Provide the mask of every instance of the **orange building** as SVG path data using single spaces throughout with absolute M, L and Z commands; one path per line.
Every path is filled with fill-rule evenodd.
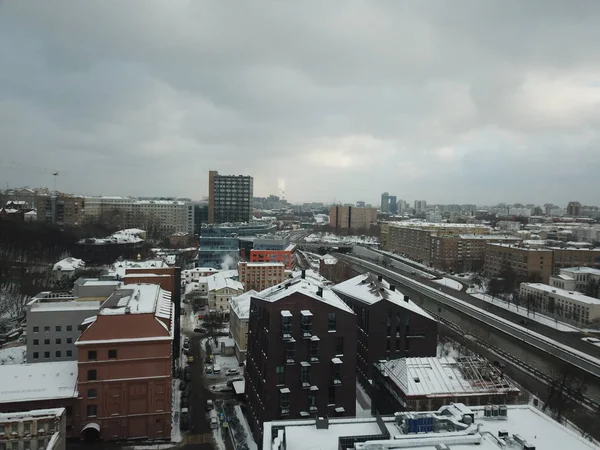
M 262 263 L 267 262 L 271 263 L 280 262 L 284 264 L 286 269 L 289 270 L 293 268 L 295 260 L 294 255 L 296 248 L 295 244 L 290 244 L 283 250 L 268 250 L 264 249 L 262 250 L 254 249 L 250 251 L 250 262 L 260 262 Z
M 83 438 L 109 440 L 141 438 L 150 439 L 170 438 L 171 426 L 173 343 L 175 306 L 171 301 L 171 294 L 156 284 L 131 284 L 118 289 L 107 299 L 98 315 L 85 321 L 81 326 L 85 328 L 76 343 L 78 347 L 78 376 L 77 389 L 79 393 L 80 413 L 75 428 L 81 431 Z

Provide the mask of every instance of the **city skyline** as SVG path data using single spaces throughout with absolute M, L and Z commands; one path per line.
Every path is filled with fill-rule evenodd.
M 597 102 L 600 97 L 597 58 L 592 46 L 599 34 L 600 5 L 593 3 L 570 5 L 555 1 L 519 3 L 465 1 L 457 3 L 381 4 L 272 4 L 260 13 L 246 4 L 233 9 L 217 3 L 135 2 L 120 4 L 58 2 L 33 8 L 20 2 L 3 4 L 0 19 L 0 50 L 6 65 L 0 77 L 0 143 L 2 147 L 0 178 L 12 186 L 32 183 L 43 176 L 48 187 L 56 180 L 59 190 L 101 194 L 169 195 L 195 198 L 208 181 L 208 169 L 254 176 L 256 196 L 279 192 L 283 185 L 291 202 L 367 199 L 374 205 L 381 192 L 394 191 L 400 198 L 424 198 L 433 203 L 493 203 L 518 200 L 527 191 L 529 202 L 566 204 L 573 198 L 592 205 L 600 183 L 596 175 L 600 163 Z

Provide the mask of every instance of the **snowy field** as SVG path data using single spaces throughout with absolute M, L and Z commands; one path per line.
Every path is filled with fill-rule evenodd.
M 560 331 L 569 332 L 579 332 L 586 331 L 585 329 L 581 329 L 563 322 L 557 321 L 550 317 L 537 313 L 534 315 L 531 313 L 527 315 L 527 309 L 522 306 L 518 307 L 512 303 L 508 303 L 501 299 L 492 297 L 486 294 L 478 293 L 473 293 L 472 296 L 508 310 L 515 312 L 528 320 L 531 320 L 556 329 Z
M 443 278 L 439 279 L 433 280 L 434 282 L 459 291 L 462 290 L 463 286 L 461 283 L 455 280 L 448 278 Z
M 7 347 L 0 349 L 0 365 L 15 364 L 21 364 L 25 363 L 26 357 L 26 346 L 14 346 L 12 347 Z

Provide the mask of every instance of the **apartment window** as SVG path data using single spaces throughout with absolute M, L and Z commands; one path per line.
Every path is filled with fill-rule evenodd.
M 89 399 L 93 398 L 97 398 L 97 389 L 95 388 L 88 388 L 87 393 L 87 398 Z
M 284 388 L 280 390 L 280 397 L 279 401 L 280 405 L 280 409 L 281 415 L 286 415 L 290 413 L 290 393 L 289 389 L 285 388 Z
M 328 313 L 328 331 L 336 331 L 336 314 L 332 312 L 333 313 Z
M 33 345 L 36 346 L 40 345 L 39 344 L 39 340 L 38 339 L 34 339 L 33 341 Z
M 66 343 L 68 344 L 72 344 L 72 338 L 66 338 Z
M 343 355 L 344 353 L 344 338 L 342 337 L 337 337 L 336 342 L 336 355 Z
M 72 357 L 72 352 L 71 350 L 67 350 L 66 352 L 66 356 L 68 357 Z
M 38 359 L 39 357 L 39 353 L 37 352 L 33 352 L 33 359 Z
M 50 326 L 44 326 L 44 332 L 50 332 Z
M 310 364 L 305 362 L 302 362 L 300 378 L 301 378 L 302 388 L 306 388 L 310 387 Z
M 335 405 L 336 401 L 336 392 L 335 387 L 331 386 L 328 389 L 328 405 Z
M 318 409 L 317 406 L 317 394 L 315 391 L 311 391 L 309 394 L 309 411 L 315 411 Z
M 108 358 L 111 359 L 117 359 L 117 350 L 115 349 L 110 349 L 108 352 Z
M 88 353 L 88 360 L 96 360 L 97 358 L 97 351 L 93 350 L 89 350 Z
M 97 370 L 93 369 L 91 369 L 87 371 L 87 379 L 88 381 L 92 381 L 97 379 Z
M 56 326 L 55 329 L 56 332 L 60 332 L 62 331 L 62 327 L 60 326 Z
M 391 351 L 391 340 L 389 337 L 386 341 L 386 351 L 389 352 Z
M 31 434 L 31 422 L 29 421 L 25 421 L 23 422 L 24 428 L 24 434 L 27 435 Z
M 87 417 L 96 417 L 97 415 L 97 405 L 93 404 L 89 404 L 88 406 L 87 404 Z
M 295 359 L 295 343 L 296 342 L 292 341 L 286 343 L 286 362 L 289 364 L 293 364 Z
M 56 351 L 55 355 L 56 355 L 57 358 L 59 358 L 63 355 L 61 355 L 61 351 Z
M 334 364 L 333 377 L 333 381 L 334 385 L 340 385 L 341 383 L 341 378 L 342 380 L 341 374 L 342 364 Z
M 61 338 L 56 338 L 55 343 L 58 345 L 60 345 L 62 341 Z
M 282 311 L 281 314 L 282 314 L 281 319 L 281 333 L 283 338 L 291 338 L 292 327 L 291 318 L 291 313 L 288 311 Z
M 319 341 L 317 340 L 311 340 L 310 343 L 310 352 L 311 362 L 317 362 L 319 359 Z
M 34 326 L 33 328 L 33 332 L 36 333 L 40 332 L 39 331 L 39 326 Z
M 44 344 L 46 345 L 50 345 L 50 339 L 44 339 Z
M 285 367 L 283 366 L 277 366 L 276 369 L 276 381 L 278 385 L 281 385 L 285 383 Z
M 68 332 L 72 331 L 72 325 L 67 325 L 66 327 L 66 331 Z
M 49 359 L 50 357 L 50 353 L 51 352 L 48 351 L 44 352 L 44 357 L 45 359 Z

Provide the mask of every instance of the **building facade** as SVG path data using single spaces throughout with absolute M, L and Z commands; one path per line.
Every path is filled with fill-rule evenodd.
M 148 439 L 170 439 L 171 427 L 173 339 L 175 309 L 171 299 L 171 294 L 157 285 L 137 284 L 119 289 L 108 299 L 97 317 L 89 321 L 76 344 L 79 350 L 77 389 L 79 393 L 81 413 L 76 427 L 84 431 L 84 438 L 110 440 L 141 438 Z
M 210 310 L 226 313 L 229 313 L 230 304 L 229 301 L 232 297 L 238 296 L 244 292 L 243 284 L 238 281 L 228 278 L 227 278 L 220 274 L 216 274 L 208 279 L 208 306 Z
M 250 290 L 236 297 L 230 298 L 230 307 L 229 324 L 230 334 L 235 343 L 235 355 L 239 362 L 243 362 L 246 360 L 246 356 L 248 336 L 248 326 L 250 306 L 251 297 L 257 295 L 257 291 L 253 290 Z
M 329 212 L 329 226 L 338 229 L 368 230 L 372 224 L 377 223 L 377 208 L 368 208 L 370 207 L 361 208 L 350 206 L 331 206 Z
M 238 262 L 238 268 L 239 280 L 243 285 L 245 290 L 251 290 L 261 291 L 284 281 L 286 277 L 285 266 L 282 262 L 270 263 L 260 263 Z
M 250 414 L 250 425 L 258 443 L 261 439 L 263 422 L 283 418 L 303 418 L 319 416 L 354 416 L 356 407 L 356 315 L 334 292 L 312 279 L 298 277 L 261 292 L 251 298 L 249 326 L 245 392 Z
M 0 447 L 7 450 L 19 450 L 23 449 L 34 450 L 65 450 L 66 446 L 66 412 L 65 408 L 55 408 L 53 409 L 45 409 L 8 413 L 0 413 Z
M 253 178 L 250 176 L 219 175 L 217 171 L 209 171 L 209 178 L 208 223 L 215 223 L 242 222 L 249 222 L 252 218 Z
M 357 363 L 356 368 L 359 382 L 364 386 L 368 386 L 373 373 L 373 364 L 381 360 L 405 357 L 420 357 L 435 356 L 437 349 L 437 321 L 425 311 L 381 277 L 367 273 L 355 277 L 333 286 L 332 290 L 355 312 L 357 319 Z

